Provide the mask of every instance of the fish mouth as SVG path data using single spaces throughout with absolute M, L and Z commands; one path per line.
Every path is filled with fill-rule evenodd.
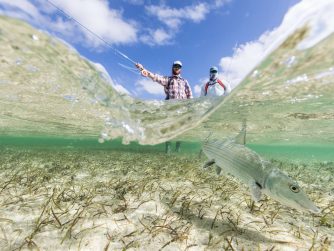
M 322 210 L 315 206 L 311 209 L 307 209 L 310 211 L 315 214 L 320 214 Z
M 309 204 L 310 205 L 306 206 L 302 205 L 301 203 L 296 200 L 293 201 L 301 208 L 299 209 L 301 209 L 305 211 L 309 211 L 315 214 L 319 214 L 322 210 L 317 207 L 312 203 L 314 202 L 309 201 L 308 205 Z

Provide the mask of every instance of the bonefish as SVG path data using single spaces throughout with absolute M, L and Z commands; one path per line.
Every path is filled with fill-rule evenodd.
M 202 148 L 209 161 L 205 163 L 204 168 L 206 168 L 214 164 L 217 166 L 217 173 L 228 173 L 236 177 L 249 186 L 254 201 L 260 201 L 262 193 L 263 193 L 284 205 L 297 209 L 317 213 L 321 212 L 308 197 L 298 184 L 298 183 L 281 171 L 270 162 L 262 159 L 257 153 L 245 146 L 246 130 L 246 125 L 245 122 L 243 128 L 235 139 L 228 139 L 223 141 L 219 140 L 210 140 L 208 139 L 203 143 Z

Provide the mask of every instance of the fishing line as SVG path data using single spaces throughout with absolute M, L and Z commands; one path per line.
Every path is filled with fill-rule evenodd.
M 141 74 L 138 72 L 138 69 L 133 67 L 130 67 L 126 65 L 119 63 L 118 64 L 118 65 L 128 70 L 133 73 L 137 74 Z
M 63 10 L 56 5 L 51 1 L 50 0 L 46 0 L 46 1 L 60 12 L 66 16 L 69 20 L 73 20 L 75 22 L 84 29 L 97 38 L 103 42 L 109 47 L 117 54 L 128 60 L 134 64 L 136 64 L 136 62 L 132 59 L 120 51 L 115 48 L 108 42 L 100 36 L 82 24 L 77 20 L 68 14 Z

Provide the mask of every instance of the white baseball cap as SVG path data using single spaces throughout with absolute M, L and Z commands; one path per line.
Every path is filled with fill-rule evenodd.
M 173 63 L 173 67 L 175 65 L 178 65 L 182 67 L 182 62 L 177 60 L 178 61 L 174 61 Z
M 218 72 L 218 68 L 216 66 L 212 66 L 210 69 L 210 72 Z

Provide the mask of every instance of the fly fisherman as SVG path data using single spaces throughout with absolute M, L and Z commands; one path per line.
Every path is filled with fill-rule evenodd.
M 166 95 L 166 100 L 173 99 L 188 99 L 192 98 L 192 93 L 191 88 L 187 80 L 181 77 L 180 73 L 181 73 L 182 64 L 181 61 L 174 61 L 172 65 L 172 76 L 162 76 L 153 73 L 147 70 L 139 63 L 136 64 L 136 66 L 141 72 L 142 76 L 151 78 L 155 82 L 159 83 L 164 87 L 164 91 Z M 168 155 L 171 151 L 171 142 L 166 142 L 166 152 Z M 176 141 L 176 152 L 179 152 L 181 143 L 180 141 Z
M 201 92 L 201 96 L 220 96 L 229 94 L 231 90 L 229 83 L 226 81 L 225 80 L 223 81 L 218 78 L 218 68 L 214 66 L 210 68 L 210 80 L 204 85 L 203 86 Z

